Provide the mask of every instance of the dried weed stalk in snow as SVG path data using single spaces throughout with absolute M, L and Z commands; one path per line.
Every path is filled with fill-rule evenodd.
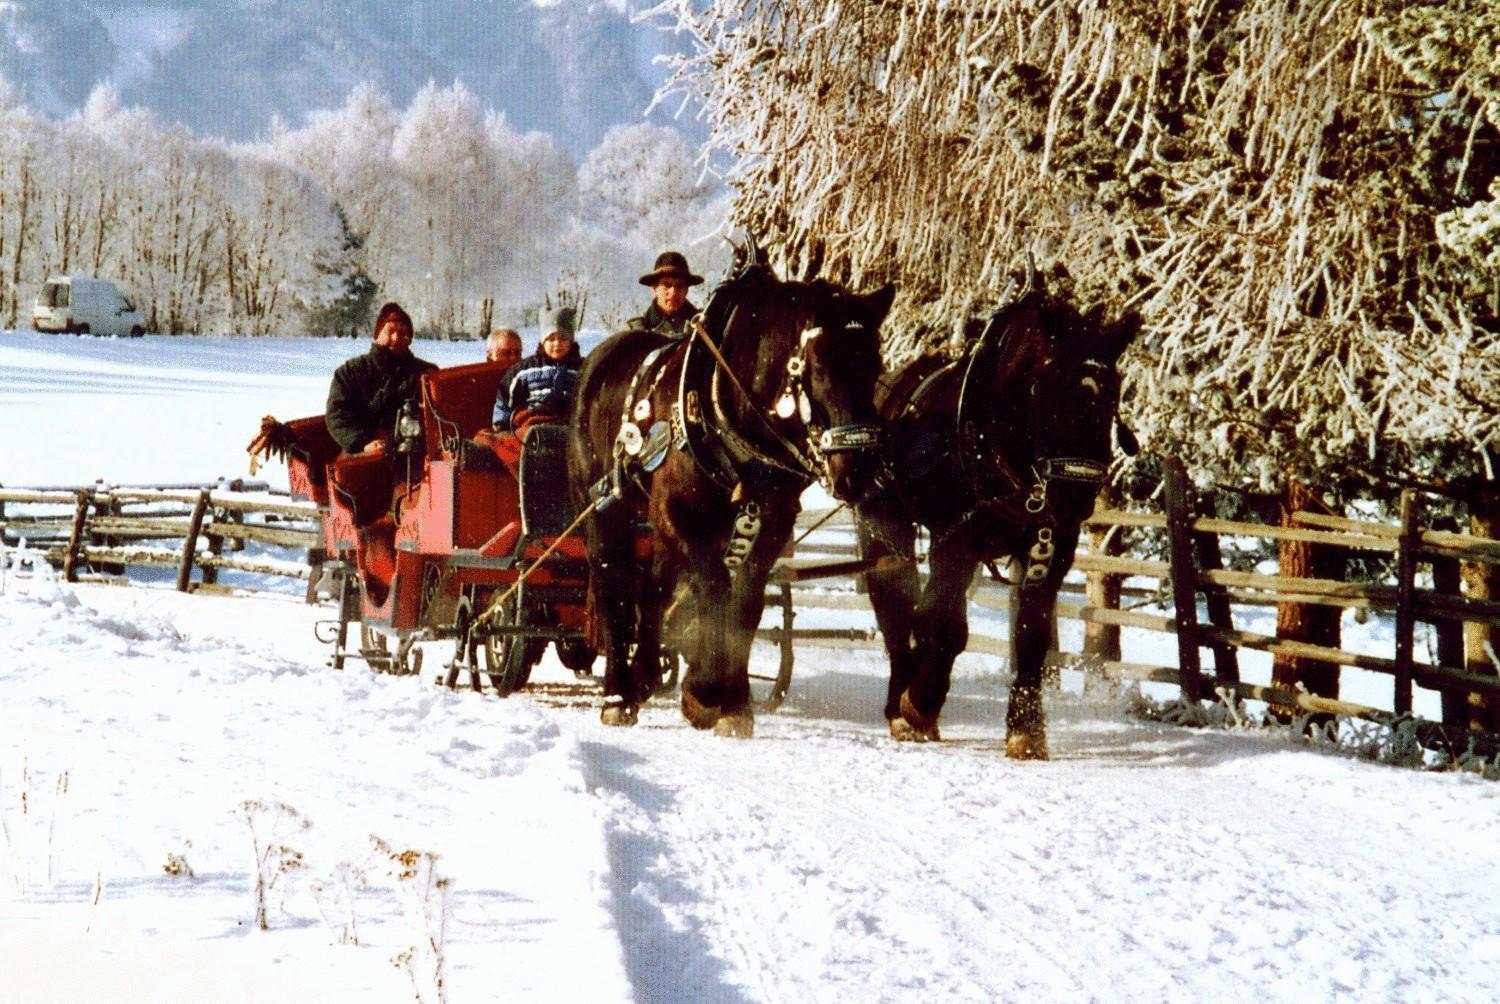
M 268 803 L 248 799 L 239 806 L 251 832 L 255 861 L 254 892 L 256 926 L 261 930 L 269 930 L 268 913 L 268 896 L 283 876 L 304 867 L 302 852 L 285 843 L 289 835 L 308 829 L 312 824 L 290 806 L 283 803 Z
M 355 905 L 355 893 L 367 883 L 367 873 L 363 865 L 340 861 L 329 874 L 315 879 L 310 884 L 310 890 L 318 910 L 326 926 L 336 935 L 338 943 L 356 945 L 360 944 Z
M 378 853 L 385 859 L 388 877 L 392 880 L 413 933 L 413 945 L 393 957 L 392 964 L 407 973 L 418 1001 L 424 1004 L 440 1004 L 447 1001 L 447 979 L 445 949 L 446 930 L 450 912 L 451 880 L 436 873 L 437 854 L 413 849 L 396 850 L 380 838 L 372 835 L 371 839 Z
M 19 784 L 13 796 L 7 793 L 4 776 L 0 772 L 0 845 L 16 891 L 24 896 L 39 882 L 50 888 L 56 876 L 58 861 L 57 834 L 59 817 L 63 810 L 69 789 L 69 772 L 63 771 L 56 776 L 50 799 L 39 805 L 35 789 L 35 777 L 27 760 L 23 758 Z

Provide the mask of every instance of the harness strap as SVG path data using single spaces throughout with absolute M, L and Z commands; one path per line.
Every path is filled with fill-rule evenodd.
M 805 474 L 811 479 L 816 479 L 816 469 L 800 449 L 770 423 L 753 405 L 753 400 L 723 356 L 719 348 L 709 336 L 700 316 L 690 322 L 696 335 L 718 364 L 711 386 L 711 399 L 721 423 L 719 432 L 730 446 L 746 453 L 746 459 L 754 459 L 793 474 Z M 747 402 L 762 424 L 785 449 L 801 468 L 800 472 L 760 452 L 747 440 L 734 431 L 723 412 L 718 393 L 718 380 L 721 375 L 727 378 L 733 389 Z

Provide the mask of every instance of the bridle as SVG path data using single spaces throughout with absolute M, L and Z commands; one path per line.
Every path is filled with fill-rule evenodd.
M 715 359 L 715 368 L 710 383 L 710 400 L 715 420 L 714 430 L 732 458 L 742 463 L 759 464 L 809 483 L 817 480 L 831 489 L 830 456 L 842 453 L 872 454 L 880 447 L 880 429 L 873 423 L 851 422 L 825 427 L 815 421 L 813 402 L 807 388 L 808 353 L 813 342 L 827 333 L 822 326 L 810 326 L 801 332 L 796 349 L 785 362 L 782 381 L 769 410 L 764 412 L 737 377 L 718 347 L 731 328 L 739 306 L 731 309 L 716 340 L 708 331 L 701 316 L 693 321 L 695 335 Z M 754 414 L 780 448 L 780 455 L 768 451 L 736 429 L 733 418 L 726 409 L 724 388 L 726 384 L 738 394 L 747 412 Z M 781 431 L 778 425 L 795 420 L 802 434 L 794 439 Z M 863 330 L 862 322 L 852 321 L 845 325 L 844 331 Z
M 807 354 L 812 343 L 826 334 L 821 326 L 804 329 L 800 337 L 798 349 L 787 361 L 782 385 L 773 404 L 771 418 L 786 421 L 797 415 L 805 430 L 806 455 L 816 470 L 821 470 L 826 481 L 828 456 L 840 453 L 870 454 L 880 448 L 880 428 L 874 423 L 851 422 L 824 428 L 816 423 L 811 400 L 807 392 L 804 379 L 808 367 Z M 863 324 L 857 320 L 845 325 L 844 331 L 863 331 Z
M 995 315 L 970 351 L 964 370 L 956 413 L 957 459 L 963 481 L 974 502 L 968 514 L 947 532 L 955 531 L 982 514 L 996 515 L 1026 530 L 1031 535 L 1021 586 L 1036 585 L 1046 579 L 1054 552 L 1054 532 L 1062 518 L 1056 507 L 1060 495 L 1094 498 L 1107 476 L 1108 461 L 1088 456 L 1051 453 L 1040 396 L 1052 389 L 1028 380 L 1021 414 L 1025 433 L 1037 453 L 1024 476 L 1008 462 L 998 444 L 987 441 L 998 436 L 993 402 L 997 391 L 989 379 L 1013 336 L 1021 309 L 1031 295 L 1046 295 L 1029 289 L 1021 297 Z M 1076 365 L 1105 372 L 1109 364 L 1086 357 Z M 1079 386 L 1092 381 L 1095 389 L 1104 394 L 1097 377 L 1084 376 Z

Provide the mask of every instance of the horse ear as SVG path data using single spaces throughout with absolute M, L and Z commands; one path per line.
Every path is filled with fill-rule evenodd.
M 1100 337 L 1103 350 L 1101 355 L 1113 364 L 1139 333 L 1143 320 L 1138 312 L 1132 311 L 1122 318 L 1105 326 L 1101 331 Z
M 870 294 L 855 295 L 856 310 L 861 320 L 871 327 L 878 327 L 884 320 L 892 305 L 896 291 L 895 285 L 889 282 Z

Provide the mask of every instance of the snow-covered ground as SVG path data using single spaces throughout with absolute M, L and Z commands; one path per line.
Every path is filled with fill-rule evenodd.
M 330 671 L 311 628 L 329 613 L 285 597 L 188 596 L 160 589 L 68 585 L 41 571 L 24 574 L 9 554 L 0 587 L 0 999 L 22 1001 L 437 1001 L 430 947 L 441 944 L 447 1001 L 707 1002 L 906 1001 L 1493 1001 L 1500 982 L 1500 900 L 1492 861 L 1500 835 L 1500 786 L 1463 773 L 1428 774 L 1300 749 L 1273 735 L 1155 725 L 1127 716 L 1123 694 L 1071 684 L 1049 698 L 1051 762 L 1016 764 L 1002 756 L 1006 669 L 978 655 L 961 658 L 940 745 L 894 746 L 880 717 L 884 667 L 877 653 L 801 646 L 789 701 L 744 743 L 692 732 L 669 703 L 649 705 L 635 730 L 603 729 L 591 694 L 548 656 L 536 676 L 546 690 L 502 700 L 352 668 Z M 243 446 L 267 411 L 285 418 L 320 412 L 331 366 L 360 347 L 350 342 L 67 338 L 0 332 L 0 484 L 205 481 L 244 473 Z M 255 924 L 256 847 L 273 847 L 265 932 Z M 1171 663 L 1170 641 L 1127 632 L 1127 659 Z M 443 364 L 472 361 L 479 346 L 418 344 L 418 352 Z M 759 667 L 774 666 L 773 649 L 756 646 Z

